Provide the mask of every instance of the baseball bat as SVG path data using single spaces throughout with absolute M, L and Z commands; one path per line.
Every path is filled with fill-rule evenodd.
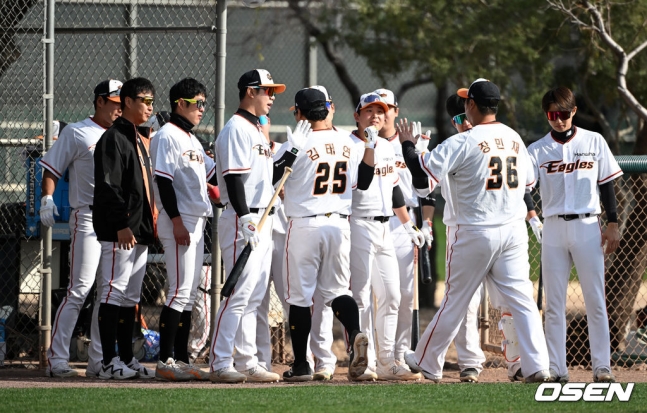
M 251 247 L 248 243 L 239 256 L 226 280 L 221 293 L 225 297 L 229 297 L 233 291 L 245 267 L 251 253 Z M 257 231 L 260 233 L 273 205 L 278 197 L 281 190 L 292 171 L 291 167 L 286 167 L 283 175 L 268 205 L 265 210 L 257 227 Z
M 411 350 L 415 350 L 417 346 L 419 338 L 419 309 L 418 286 L 418 247 L 414 246 L 413 269 L 414 267 L 413 282 L 413 302 L 412 325 Z

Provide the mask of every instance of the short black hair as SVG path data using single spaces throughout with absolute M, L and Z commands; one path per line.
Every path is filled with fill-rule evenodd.
M 328 109 L 324 107 L 325 108 L 318 108 L 312 109 L 308 111 L 301 111 L 301 113 L 307 120 L 312 121 L 321 121 L 326 119 L 329 113 Z
M 125 109 L 125 98 L 128 97 L 135 100 L 137 96 L 141 93 L 150 92 L 154 97 L 155 93 L 155 88 L 151 81 L 145 78 L 141 77 L 137 77 L 126 81 L 123 85 L 120 92 L 121 104 L 121 110 Z
M 475 103 L 478 110 L 481 114 L 482 115 L 496 115 L 498 111 L 498 104 L 493 106 L 492 106 L 490 102 L 490 105 L 481 104 L 474 100 Z
M 465 98 L 460 97 L 456 94 L 452 94 L 454 95 L 449 96 L 446 102 L 446 110 L 449 116 L 452 118 L 457 115 L 461 114 L 465 112 Z
M 206 87 L 198 81 L 192 78 L 185 78 L 173 85 L 170 90 L 169 94 L 171 110 L 173 113 L 177 106 L 176 101 L 182 98 L 186 98 L 191 99 L 199 95 L 203 95 L 206 100 L 207 94 Z
M 576 104 L 576 100 L 574 95 L 570 89 L 563 86 L 561 86 L 554 89 L 550 90 L 543 96 L 542 101 L 542 108 L 544 112 L 548 112 L 550 105 L 554 103 L 557 107 L 558 110 L 565 111 L 571 111 L 575 108 Z

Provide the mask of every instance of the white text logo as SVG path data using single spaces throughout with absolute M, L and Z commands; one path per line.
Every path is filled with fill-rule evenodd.
M 624 389 L 620 383 L 568 383 L 562 386 L 560 383 L 542 383 L 538 388 L 535 395 L 535 400 L 539 402 L 554 401 L 577 401 L 581 400 L 593 402 L 608 402 L 613 400 L 615 396 L 618 401 L 625 402 L 629 401 L 634 387 L 634 383 L 628 383 Z

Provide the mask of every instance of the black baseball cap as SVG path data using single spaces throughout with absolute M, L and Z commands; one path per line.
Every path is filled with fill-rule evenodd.
M 109 100 L 119 103 L 120 101 L 120 91 L 123 85 L 121 81 L 112 79 L 104 80 L 95 87 L 94 92 L 94 96 L 102 96 Z
M 260 87 L 275 88 L 275 93 L 278 94 L 285 92 L 286 86 L 283 84 L 278 84 L 274 83 L 273 78 L 267 70 L 261 69 L 255 69 L 245 73 L 240 77 L 237 85 L 239 90 L 247 89 L 245 88 L 250 87 Z
M 457 91 L 457 95 L 466 99 L 472 99 L 480 104 L 490 106 L 497 106 L 501 98 L 498 86 L 488 80 L 483 78 L 479 78 L 472 83 L 469 88 L 462 88 Z
M 318 89 L 310 88 L 306 88 L 298 91 L 295 96 L 295 103 L 294 108 L 306 112 L 316 109 L 326 109 L 326 95 Z

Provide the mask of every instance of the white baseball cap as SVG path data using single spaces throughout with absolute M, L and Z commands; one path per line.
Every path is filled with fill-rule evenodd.
M 248 87 L 261 87 L 274 88 L 276 94 L 282 93 L 286 90 L 286 86 L 283 84 L 278 84 L 274 83 L 273 78 L 267 70 L 261 69 L 255 69 L 245 73 L 239 78 L 238 85 L 239 90 L 245 89 Z
M 380 88 L 381 89 L 376 89 L 373 93 L 380 95 L 386 104 L 390 106 L 397 107 L 398 107 L 398 103 L 394 93 L 392 91 L 388 89 Z
M 380 95 L 370 92 L 372 93 L 363 94 L 360 98 L 359 102 L 356 108 L 356 112 L 359 113 L 363 109 L 369 106 L 374 105 L 380 106 L 384 111 L 384 112 L 388 112 L 389 108 L 388 104 L 386 103 Z
M 109 100 L 119 103 L 120 101 L 120 91 L 123 85 L 121 81 L 113 79 L 109 79 L 101 82 L 95 87 L 94 92 L 94 96 L 102 96 Z

